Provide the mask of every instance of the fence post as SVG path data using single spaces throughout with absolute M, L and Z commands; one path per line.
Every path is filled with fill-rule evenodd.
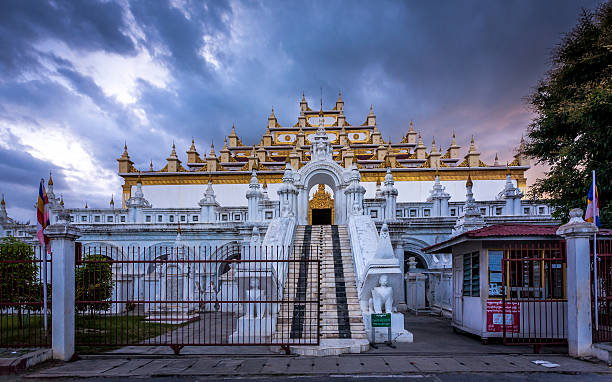
M 557 229 L 557 234 L 562 236 L 566 239 L 567 262 L 567 290 L 568 312 L 567 322 L 568 328 L 568 339 L 569 355 L 576 357 L 591 356 L 592 332 L 591 308 L 590 261 L 590 247 L 589 240 L 598 229 L 594 224 L 586 222 L 582 219 L 583 211 L 577 208 L 570 211 L 570 221 Z
M 59 214 L 59 221 L 45 229 L 45 233 L 49 238 L 52 251 L 52 352 L 53 358 L 65 361 L 70 360 L 74 354 L 75 332 L 75 241 L 80 235 L 79 229 L 69 224 L 69 215 L 63 211 Z

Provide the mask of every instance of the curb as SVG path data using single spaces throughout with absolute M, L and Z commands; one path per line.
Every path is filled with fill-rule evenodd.
M 52 358 L 52 349 L 40 349 L 15 358 L 0 358 L 0 374 L 4 375 L 9 374 L 14 374 L 25 370 Z

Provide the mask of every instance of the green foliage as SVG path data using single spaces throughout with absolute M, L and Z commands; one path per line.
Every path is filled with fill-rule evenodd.
M 38 277 L 38 266 L 34 251 L 32 247 L 20 241 L 13 237 L 5 237 L 0 242 L 0 297 L 0 307 L 15 309 L 18 313 L 18 328 L 22 327 L 22 310 L 37 311 L 42 311 L 43 291 L 43 286 Z
M 79 311 L 91 311 L 89 312 L 108 310 L 112 304 L 108 300 L 111 296 L 113 287 L 111 261 L 108 257 L 98 254 L 92 254 L 85 257 L 82 264 L 78 266 L 75 273 L 76 293 L 75 297 L 76 301 L 90 301 L 87 303 L 77 303 L 75 308 Z
M 587 195 L 592 179 L 592 170 L 596 170 L 600 201 L 600 212 L 602 224 L 607 227 L 612 227 L 612 2 L 608 2 L 593 13 L 584 11 L 578 23 L 570 33 L 565 36 L 552 54 L 552 68 L 538 85 L 529 99 L 537 115 L 530 127 L 524 153 L 540 162 L 550 164 L 550 169 L 544 179 L 538 179 L 531 191 L 532 196 L 549 199 L 557 209 L 556 215 L 566 221 L 570 209 L 587 207 Z

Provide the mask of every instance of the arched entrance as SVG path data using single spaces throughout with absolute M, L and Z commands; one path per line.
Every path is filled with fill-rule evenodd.
M 325 184 L 318 184 L 318 189 L 309 201 L 308 216 L 308 224 L 313 225 L 330 225 L 334 224 L 334 200 L 329 192 L 325 191 Z

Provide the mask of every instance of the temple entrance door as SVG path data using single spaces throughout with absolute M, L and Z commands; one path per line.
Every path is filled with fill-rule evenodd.
M 325 184 L 318 184 L 318 189 L 313 195 L 311 200 L 309 201 L 308 216 L 308 223 L 311 225 L 329 225 L 334 224 L 334 200 L 331 194 L 325 190 Z
M 324 209 L 312 209 L 312 225 L 331 225 L 332 223 L 332 209 L 330 208 L 326 208 Z

